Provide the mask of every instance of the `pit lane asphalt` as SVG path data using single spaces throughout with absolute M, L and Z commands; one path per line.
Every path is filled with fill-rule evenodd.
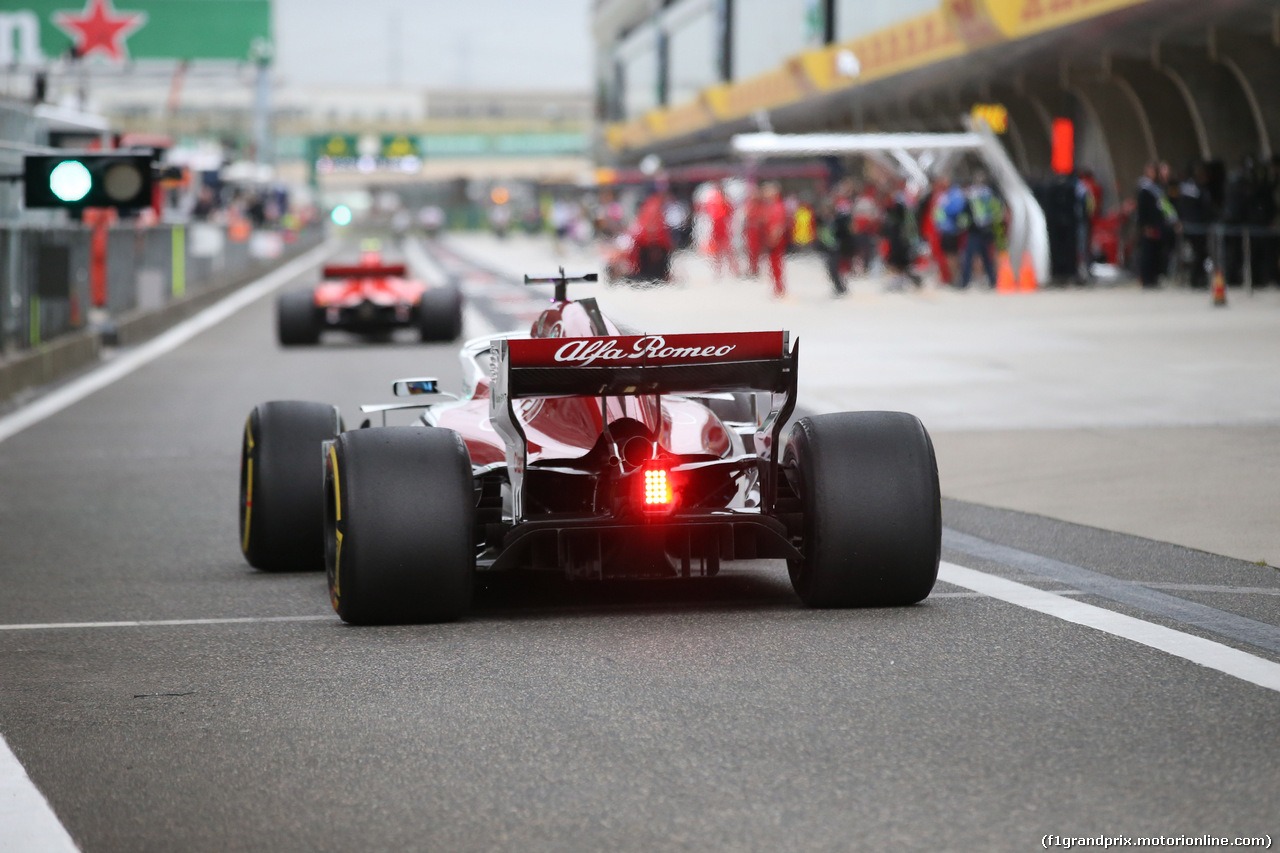
M 354 426 L 359 402 L 385 402 L 392 377 L 428 373 L 455 387 L 461 376 L 451 346 L 332 344 L 287 352 L 275 346 L 271 300 L 267 298 L 119 382 L 0 444 L 0 624 L 293 616 L 322 616 L 314 621 L 0 631 L 0 731 L 84 851 L 149 850 L 1027 850 L 1045 834 L 1277 834 L 1280 695 L 1160 652 L 942 584 L 920 607 L 870 611 L 813 611 L 800 608 L 780 563 L 733 565 L 719 578 L 683 584 L 568 585 L 549 579 L 484 582 L 474 615 L 454 625 L 368 629 L 344 626 L 329 611 L 320 574 L 266 575 L 250 571 L 238 554 L 235 510 L 239 438 L 250 407 L 270 398 L 337 402 Z M 1126 580 L 1216 588 L 1169 593 L 1275 625 L 1280 597 L 1221 588 L 1280 589 L 1274 569 L 1033 516 L 947 501 L 943 516 L 948 528 Z M 1037 575 L 948 550 L 944 559 L 1048 589 L 1063 587 Z M 1091 595 L 1083 600 L 1277 659 L 1275 655 Z

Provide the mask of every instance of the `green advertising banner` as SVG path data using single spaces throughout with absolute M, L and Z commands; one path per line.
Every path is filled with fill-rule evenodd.
M 385 161 L 398 161 L 407 158 L 423 158 L 582 155 L 588 150 L 588 137 L 582 133 L 450 134 L 365 134 L 361 135 L 337 133 L 309 137 L 304 144 L 312 157 L 339 160 L 367 157 Z
M 355 157 L 359 156 L 358 147 L 358 138 L 354 135 L 338 134 L 312 138 L 312 146 L 317 156 L 323 156 L 332 158 Z
M 421 157 L 422 153 L 418 137 L 403 135 L 387 135 L 382 137 L 380 156 L 386 159 L 393 159 L 409 157 Z
M 223 60 L 245 60 L 269 57 L 271 41 L 271 0 L 0 0 L 0 65 L 37 66 L 65 55 L 73 46 L 86 60 L 119 63 L 137 59 Z
M 511 134 L 452 134 L 430 135 L 422 137 L 424 150 L 428 156 L 445 157 L 476 156 L 531 156 L 582 155 L 588 150 L 589 144 L 587 136 L 581 133 L 515 133 Z

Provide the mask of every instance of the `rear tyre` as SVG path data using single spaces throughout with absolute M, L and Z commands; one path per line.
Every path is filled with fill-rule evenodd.
M 892 412 L 832 413 L 801 419 L 791 431 L 784 454 L 784 468 L 800 498 L 803 511 L 803 560 L 790 560 L 790 575 L 795 591 L 806 605 L 816 607 L 895 606 L 914 604 L 928 596 L 936 580 L 940 556 L 941 530 L 940 494 L 936 460 L 931 440 L 922 423 L 914 415 Z
M 463 301 L 461 291 L 454 283 L 444 286 L 427 290 L 423 293 L 418 309 L 420 339 L 424 342 L 452 342 L 461 336 L 463 323 Z
M 321 326 L 312 293 L 308 291 L 300 291 L 281 294 L 277 300 L 277 329 L 279 343 L 284 346 L 313 345 L 319 341 Z
M 343 430 L 338 408 L 327 404 L 293 401 L 277 401 L 258 405 L 249 416 L 242 441 L 239 508 L 241 548 L 250 565 L 264 571 L 292 571 L 319 570 L 324 567 L 323 532 L 324 504 L 322 442 L 336 437 Z
M 459 435 L 451 430 L 423 427 L 392 427 L 345 432 L 332 444 L 325 470 L 325 554 L 331 602 L 343 621 L 360 624 L 429 623 L 451 621 L 463 615 L 470 606 L 474 568 L 474 500 L 470 456 Z

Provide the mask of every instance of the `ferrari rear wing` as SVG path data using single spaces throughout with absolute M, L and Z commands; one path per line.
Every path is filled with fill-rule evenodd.
M 503 438 L 513 494 L 514 520 L 522 517 L 521 483 L 527 456 L 527 440 L 513 403 L 521 398 L 580 396 L 599 397 L 633 395 L 714 393 L 736 391 L 765 391 L 773 393 L 775 402 L 756 436 L 759 456 L 768 456 L 771 466 L 762 474 L 768 505 L 773 505 L 772 471 L 777 468 L 779 433 L 794 409 L 797 390 L 798 343 L 792 344 L 786 331 L 693 334 L 513 339 L 494 340 L 491 346 L 490 422 Z
M 327 265 L 323 267 L 322 274 L 325 279 L 360 278 L 374 278 L 405 277 L 407 267 L 403 264 L 392 264 L 390 265 L 369 266 L 355 265 Z

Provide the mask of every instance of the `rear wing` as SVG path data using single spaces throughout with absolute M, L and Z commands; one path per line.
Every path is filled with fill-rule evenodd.
M 769 507 L 774 496 L 770 472 L 777 467 L 779 434 L 794 409 L 797 393 L 798 342 L 793 345 L 786 331 L 759 332 L 517 339 L 494 340 L 491 349 L 490 420 L 505 442 L 515 521 L 522 517 L 521 483 L 527 456 L 527 439 L 515 412 L 514 401 L 527 397 L 608 396 L 766 391 L 773 393 L 775 402 L 757 434 L 760 456 L 768 455 L 772 464 L 764 479 Z
M 323 267 L 322 274 L 325 279 L 405 277 L 406 273 L 406 264 L 393 264 L 391 265 L 368 266 L 354 265 L 327 265 Z
M 778 392 L 786 390 L 791 371 L 787 332 L 768 332 L 521 339 L 497 342 L 495 388 L 504 383 L 509 397 L 603 396 L 763 390 Z

